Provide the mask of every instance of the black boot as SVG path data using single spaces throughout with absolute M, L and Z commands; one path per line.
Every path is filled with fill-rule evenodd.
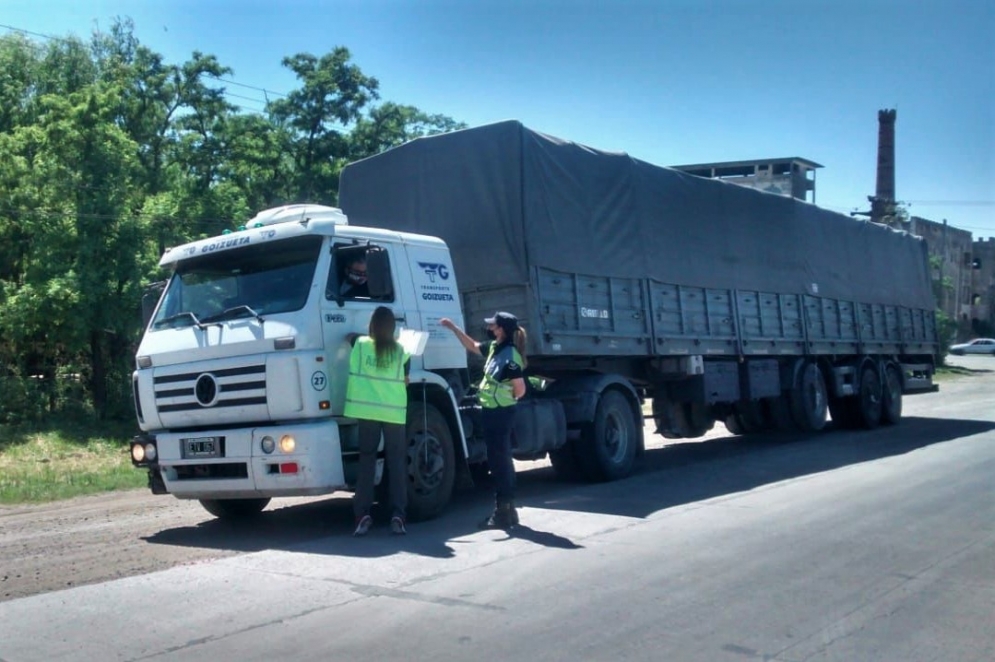
M 480 528 L 485 529 L 499 529 L 508 530 L 519 524 L 519 517 L 512 501 L 498 503 L 490 516 L 489 516 L 480 523 Z

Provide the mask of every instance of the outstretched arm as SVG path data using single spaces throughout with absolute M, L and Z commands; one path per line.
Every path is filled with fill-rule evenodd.
M 452 331 L 463 346 L 469 351 L 477 354 L 482 355 L 479 344 L 469 336 L 461 329 L 449 318 L 441 318 L 439 321 L 440 325 Z

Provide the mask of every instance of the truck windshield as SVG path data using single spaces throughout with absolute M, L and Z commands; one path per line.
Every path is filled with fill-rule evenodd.
M 151 329 L 159 329 L 215 323 L 231 319 L 252 318 L 262 322 L 265 315 L 296 311 L 304 306 L 308 298 L 323 239 L 318 236 L 304 236 L 199 256 L 179 263 L 169 283 L 161 304 L 152 323 Z

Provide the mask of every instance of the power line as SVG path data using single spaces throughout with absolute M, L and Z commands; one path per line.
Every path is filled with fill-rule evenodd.
M 921 205 L 950 206 L 995 206 L 995 200 L 910 200 L 906 202 L 910 205 L 916 204 Z
M 222 82 L 245 88 L 263 92 L 265 94 L 282 97 L 287 97 L 288 95 L 283 93 L 277 92 L 263 88 L 234 81 L 217 76 L 206 74 L 208 76 Z

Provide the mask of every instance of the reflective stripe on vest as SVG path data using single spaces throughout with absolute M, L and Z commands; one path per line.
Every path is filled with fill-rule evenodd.
M 404 371 L 404 366 L 410 356 L 399 347 L 385 367 L 378 367 L 374 340 L 367 336 L 358 338 L 350 356 L 350 369 L 347 387 L 344 415 L 349 417 L 403 425 L 406 421 L 407 395 Z
M 520 365 L 522 364 L 521 356 L 514 346 L 506 346 L 502 348 L 501 352 L 495 355 L 496 343 L 490 345 L 484 369 L 484 375 L 478 388 L 478 395 L 482 407 L 487 408 L 508 407 L 516 404 L 511 381 L 498 381 L 495 376 L 500 373 L 506 364 L 513 361 Z

